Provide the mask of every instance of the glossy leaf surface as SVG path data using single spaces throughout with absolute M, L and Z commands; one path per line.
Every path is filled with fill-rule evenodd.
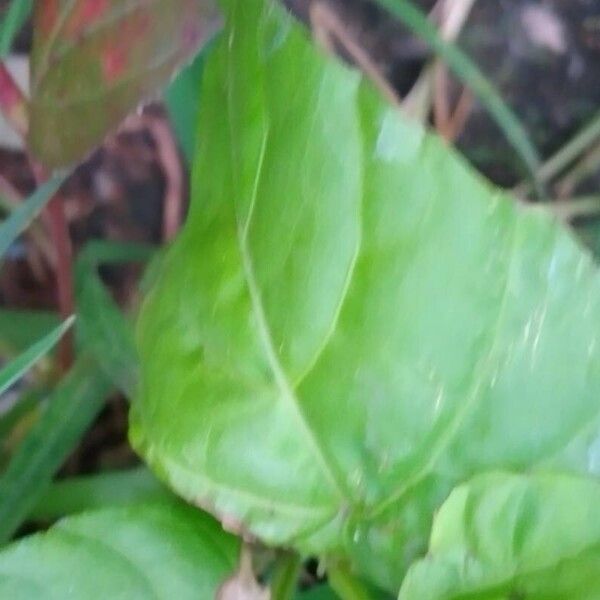
M 425 552 L 433 514 L 454 487 L 479 471 L 501 468 L 528 470 L 541 465 L 599 473 L 600 354 L 598 344 L 600 285 L 594 264 L 567 232 L 543 212 L 524 208 L 486 182 L 441 141 L 388 106 L 362 77 L 318 51 L 280 7 L 261 0 L 226 0 L 228 29 L 207 61 L 201 115 L 204 126 L 196 164 L 192 207 L 186 229 L 164 262 L 162 275 L 146 301 L 139 326 L 142 373 L 141 393 L 133 409 L 131 439 L 153 468 L 181 494 L 272 543 L 292 545 L 304 552 L 349 557 L 362 573 L 396 593 L 408 564 Z
M 35 7 L 34 48 L 32 60 L 32 93 L 30 135 L 30 146 L 38 158 L 49 167 L 63 166 L 80 160 L 103 140 L 104 136 L 141 102 L 159 90 L 217 29 L 220 21 L 213 0 L 38 0 Z
M 0 554 L 0 597 L 21 600 L 69 598 L 75 600 L 90 600 L 110 598 L 125 598 L 129 600 L 167 599 L 192 600 L 213 598 L 219 585 L 236 566 L 238 543 L 233 537 L 225 533 L 212 518 L 191 508 L 174 503 L 158 503 L 117 509 L 108 509 L 62 520 L 47 533 L 27 538 L 10 546 Z
M 491 474 L 479 478 L 453 492 L 434 520 L 428 556 L 410 569 L 400 594 L 400 600 L 501 599 L 525 598 L 529 600 L 586 600 L 600 597 L 600 484 L 595 480 L 557 475 L 519 476 L 504 474 Z

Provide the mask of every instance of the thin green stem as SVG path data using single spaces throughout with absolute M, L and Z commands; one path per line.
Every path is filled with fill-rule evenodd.
M 341 566 L 328 568 L 328 580 L 331 587 L 341 600 L 373 600 L 371 595 L 362 582 L 357 579 L 345 568 Z
M 67 376 L 61 380 L 50 396 L 43 411 L 12 456 L 8 466 L 0 478 L 0 544 L 6 542 L 23 522 L 49 485 L 54 474 L 72 451 L 103 406 L 105 399 L 112 390 L 112 386 L 87 356 L 81 356 Z
M 297 554 L 291 553 L 286 553 L 279 556 L 277 559 L 270 587 L 271 591 L 271 600 L 292 600 L 295 596 L 299 574 L 302 564 L 301 558 Z

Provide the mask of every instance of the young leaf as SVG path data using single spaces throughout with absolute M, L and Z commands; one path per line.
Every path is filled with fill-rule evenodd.
M 201 111 L 202 132 L 193 185 L 193 204 L 185 231 L 162 263 L 162 274 L 142 310 L 138 333 L 143 371 L 139 398 L 132 411 L 131 441 L 153 467 L 179 493 L 271 543 L 293 546 L 303 552 L 351 559 L 360 572 L 396 593 L 408 563 L 425 552 L 433 514 L 454 487 L 477 472 L 495 467 L 527 471 L 541 464 L 600 473 L 600 459 L 590 460 L 589 450 L 600 430 L 600 280 L 591 259 L 547 213 L 521 206 L 486 182 L 440 140 L 389 107 L 359 75 L 323 55 L 279 7 L 261 0 L 227 0 L 228 30 L 206 62 Z
M 73 316 L 57 328 L 52 331 L 7 365 L 0 370 L 0 395 L 4 392 L 36 363 L 51 350 L 71 326 L 74 320 Z
M 9 215 L 8 218 L 0 223 L 0 260 L 10 246 L 41 211 L 47 203 L 59 189 L 66 177 L 64 173 L 63 175 L 58 175 L 42 185 Z
M 32 60 L 32 85 L 30 147 L 40 161 L 50 167 L 68 165 L 80 159 L 102 141 L 105 135 L 141 102 L 153 94 L 169 80 L 181 65 L 188 61 L 219 27 L 219 18 L 213 0 L 130 0 L 117 2 L 106 0 L 46 0 L 37 3 L 34 18 L 34 46 Z
M 237 540 L 224 532 L 214 520 L 201 512 L 175 502 L 162 502 L 116 509 L 108 509 L 62 520 L 47 533 L 32 536 L 14 544 L 0 554 L 0 597 L 24 600 L 41 600 L 63 598 L 86 600 L 121 598 L 129 600 L 171 600 L 194 600 L 214 598 L 219 585 L 235 567 L 238 549 Z
M 483 475 L 454 491 L 435 517 L 428 556 L 410 568 L 398 600 L 449 600 L 457 598 L 482 599 L 497 598 L 539 600 L 557 599 L 584 600 L 600 597 L 600 485 L 597 480 L 571 476 L 540 474 L 531 477 L 498 473 Z
M 50 396 L 46 407 L 12 457 L 7 469 L 0 478 L 0 543 L 8 540 L 29 514 L 49 484 L 56 470 L 60 467 L 98 413 L 111 390 L 111 386 L 95 365 L 84 355 L 78 361 L 67 376 L 63 379 Z

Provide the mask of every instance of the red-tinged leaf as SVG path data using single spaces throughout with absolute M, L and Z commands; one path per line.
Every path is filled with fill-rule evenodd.
M 138 105 L 158 91 L 184 63 L 191 59 L 202 45 L 218 30 L 220 19 L 214 0 L 37 0 L 34 18 L 34 47 L 32 59 L 32 90 L 29 144 L 32 151 L 41 162 L 50 167 L 62 167 L 78 161 L 89 152 Z

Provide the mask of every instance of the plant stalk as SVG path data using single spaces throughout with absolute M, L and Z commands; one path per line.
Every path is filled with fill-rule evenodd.
M 341 600 L 373 600 L 371 595 L 362 582 L 357 579 L 350 573 L 348 569 L 341 566 L 329 567 L 327 572 L 329 584 Z
M 299 573 L 302 566 L 301 558 L 297 554 L 287 553 L 282 555 L 277 559 L 270 587 L 271 593 L 271 600 L 293 600 L 296 592 Z

